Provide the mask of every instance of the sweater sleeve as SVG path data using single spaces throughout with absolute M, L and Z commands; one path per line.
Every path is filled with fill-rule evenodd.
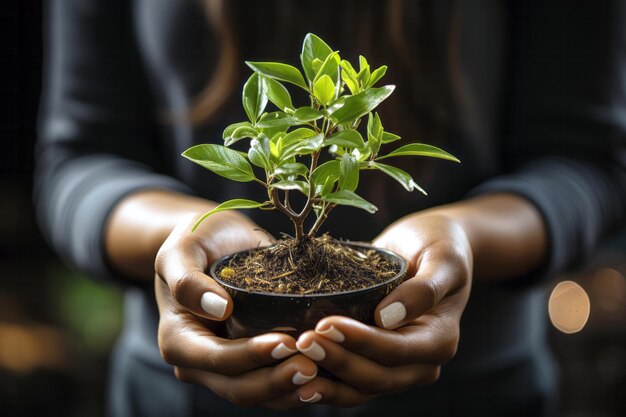
M 131 2 L 123 0 L 53 0 L 45 2 L 44 41 L 44 84 L 39 117 L 34 194 L 37 216 L 44 235 L 62 258 L 93 277 L 122 279 L 107 263 L 103 237 L 108 215 L 123 196 L 141 189 L 154 188 L 190 192 L 189 188 L 173 178 L 158 172 L 153 167 L 162 167 L 155 138 L 155 112 L 148 85 L 140 65 L 131 28 Z
M 623 227 L 626 210 L 626 25 L 626 3 L 619 0 L 595 3 L 580 2 L 563 7 L 553 2 L 533 2 L 531 7 L 525 2 L 512 2 L 511 14 L 509 69 L 504 134 L 505 144 L 503 149 L 508 173 L 482 184 L 470 194 L 502 192 L 515 193 L 526 198 L 536 206 L 543 217 L 549 238 L 549 260 L 542 275 L 561 271 L 587 258 L 601 239 Z

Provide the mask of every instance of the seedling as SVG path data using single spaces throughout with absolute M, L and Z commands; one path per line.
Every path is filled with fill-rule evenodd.
M 457 158 L 441 149 L 423 143 L 409 143 L 387 153 L 381 151 L 383 146 L 401 140 L 398 135 L 385 130 L 380 117 L 374 110 L 391 95 L 395 85 L 376 86 L 388 69 L 383 65 L 373 70 L 365 57 L 360 56 L 358 70 L 317 36 L 309 32 L 305 37 L 300 57 L 303 73 L 293 66 L 276 62 L 245 62 L 254 71 L 243 87 L 242 102 L 248 120 L 230 125 L 223 132 L 224 145 L 202 144 L 190 148 L 181 155 L 228 180 L 242 182 L 256 182 L 267 190 L 267 200 L 259 202 L 246 199 L 235 199 L 224 202 L 202 216 L 193 227 L 193 231 L 208 216 L 224 210 L 256 208 L 281 211 L 293 222 L 296 240 L 314 236 L 333 209 L 338 205 L 351 206 L 375 213 L 377 208 L 356 193 L 362 170 L 378 170 L 396 180 L 409 192 L 416 190 L 426 194 L 409 173 L 397 167 L 380 162 L 391 158 L 410 156 L 434 157 L 459 162 Z M 309 105 L 295 106 L 286 85 L 294 86 L 308 97 Z M 248 152 L 240 152 L 229 147 L 242 140 L 249 140 Z M 297 208 L 292 200 L 293 193 L 302 193 L 304 202 Z M 309 230 L 305 231 L 305 223 L 309 216 L 315 216 L 315 220 Z M 321 156 L 329 152 L 331 159 L 322 163 Z M 269 103 L 277 108 L 267 112 Z

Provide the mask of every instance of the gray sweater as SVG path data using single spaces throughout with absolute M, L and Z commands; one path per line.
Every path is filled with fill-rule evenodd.
M 539 280 L 584 260 L 604 237 L 622 227 L 626 210 L 626 9 L 626 3 L 618 0 L 561 7 L 543 3 L 484 1 L 462 1 L 461 62 L 472 101 L 472 129 L 450 130 L 448 149 L 464 162 L 460 167 L 434 162 L 422 184 L 431 196 L 406 195 L 398 184 L 385 184 L 381 212 L 373 217 L 355 209 L 339 208 L 327 226 L 338 237 L 368 241 L 393 220 L 405 214 L 479 193 L 503 192 L 519 194 L 533 203 L 542 214 L 549 236 L 549 262 L 536 272 L 501 286 L 475 286 L 463 320 L 460 350 L 435 386 L 381 398 L 364 407 L 349 412 L 320 408 L 312 413 L 360 415 L 401 415 L 417 405 L 428 415 L 462 415 L 479 407 L 482 415 L 539 415 L 549 409 L 549 398 L 555 387 L 555 374 L 545 339 L 545 304 Z M 262 191 L 240 183 L 232 184 L 196 167 L 178 155 L 194 143 L 219 143 L 224 126 L 244 117 L 236 93 L 218 116 L 203 128 L 158 122 L 161 111 L 184 111 L 205 84 L 215 59 L 215 45 L 198 1 L 54 0 L 46 3 L 45 72 L 37 149 L 35 200 L 41 228 L 61 257 L 93 277 L 127 283 L 106 261 L 102 234 L 112 208 L 129 193 L 148 188 L 171 189 L 220 201 L 235 197 L 253 198 Z M 127 286 L 126 321 L 113 361 L 110 392 L 113 415 L 186 415 L 195 412 L 237 415 L 238 411 L 201 388 L 179 384 L 159 355 L 156 343 L 157 312 L 150 287 Z M 266 19 L 252 10 L 237 21 L 241 42 L 263 36 Z M 317 31 L 315 22 L 309 26 L 294 24 L 294 38 L 285 40 L 284 56 L 294 57 L 306 31 Z M 273 233 L 290 229 L 285 219 L 249 212 L 255 221 Z M 234 10 L 259 7 L 263 2 L 234 3 Z M 292 12 L 317 19 L 308 5 Z M 242 56 L 255 58 L 266 51 L 244 49 Z M 263 58 L 282 59 L 275 54 Z

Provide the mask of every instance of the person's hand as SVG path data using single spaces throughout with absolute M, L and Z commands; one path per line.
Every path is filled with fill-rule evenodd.
M 402 219 L 388 227 L 374 242 L 375 246 L 387 248 L 403 256 L 409 262 L 408 279 L 381 301 L 374 314 L 377 326 L 369 326 L 349 318 L 338 316 L 326 317 L 317 324 L 315 331 L 309 331 L 300 336 L 297 343 L 298 349 L 340 380 L 336 381 L 319 377 L 300 390 L 301 398 L 314 398 L 318 402 L 350 407 L 365 402 L 379 394 L 403 390 L 415 385 L 434 383 L 439 377 L 441 366 L 455 355 L 459 339 L 459 322 L 469 296 L 471 283 L 473 256 L 465 231 L 455 222 L 444 216 L 433 214 L 423 214 Z
M 156 275 L 155 284 L 156 297 L 160 315 L 158 334 L 158 342 L 161 353 L 166 362 L 174 366 L 176 377 L 182 381 L 203 385 L 218 395 L 239 406 L 256 406 L 274 409 L 288 409 L 303 405 L 297 390 L 313 379 L 318 372 L 315 363 L 305 356 L 297 353 L 294 338 L 282 333 L 270 333 L 251 338 L 228 340 L 219 336 L 223 320 L 232 313 L 233 303 L 226 291 L 205 273 L 208 266 L 217 259 L 236 251 L 271 243 L 269 237 L 249 220 L 235 212 L 225 212 L 209 216 L 193 234 L 191 228 L 197 216 L 190 217 L 176 227 L 159 250 L 155 264 Z

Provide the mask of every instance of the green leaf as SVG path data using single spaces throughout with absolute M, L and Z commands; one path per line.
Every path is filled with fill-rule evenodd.
M 246 209 L 257 208 L 265 206 L 269 204 L 269 202 L 265 202 L 261 203 L 251 200 L 243 199 L 234 199 L 222 203 L 213 209 L 206 213 L 201 216 L 191 229 L 193 233 L 197 228 L 206 218 L 215 213 L 222 211 L 236 209 Z
M 323 61 L 317 58 L 315 58 L 312 62 L 311 64 L 314 74 L 318 74 L 317 73 L 322 66 L 323 65 Z
M 353 192 L 346 190 L 341 190 L 330 194 L 326 196 L 322 196 L 321 199 L 324 201 L 342 205 L 357 207 L 367 211 L 370 213 L 374 213 L 378 210 L 376 206 L 367 201 Z
M 311 154 L 319 150 L 322 147 L 324 135 L 321 133 L 309 138 L 304 139 L 289 146 L 283 146 L 281 160 L 285 160 L 296 155 L 304 155 Z
M 289 127 L 289 125 L 285 125 L 285 124 L 282 125 L 278 124 L 280 125 L 269 127 L 265 127 L 260 129 L 260 133 L 264 134 L 268 137 L 273 138 L 277 135 L 285 133 Z M 266 114 L 265 114 L 261 117 L 261 121 L 265 120 L 268 116 L 267 112 Z
M 329 194 L 332 190 L 335 182 L 337 182 L 339 178 L 340 168 L 340 163 L 336 160 L 332 160 L 319 165 L 311 174 L 310 179 L 314 189 L 314 195 L 319 196 L 324 196 Z
M 332 49 L 320 38 L 314 34 L 308 33 L 304 39 L 301 56 L 300 55 L 303 69 L 308 80 L 313 81 L 317 72 L 317 71 L 314 67 L 313 61 L 316 59 L 323 62 L 328 55 L 332 53 Z
M 382 143 L 383 127 L 378 113 L 370 113 L 368 119 L 367 129 L 368 137 L 368 141 L 370 145 L 371 153 L 375 156 L 378 152 Z
M 282 143 L 282 147 L 286 148 L 307 138 L 310 138 L 318 134 L 313 130 L 308 128 L 299 128 L 290 132 L 283 138 Z
M 316 98 L 319 100 L 322 105 L 327 106 L 334 99 L 335 95 L 335 85 L 333 80 L 327 75 L 322 75 L 315 83 L 313 87 L 313 91 Z
M 340 169 L 339 184 L 341 189 L 344 190 L 353 191 L 357 188 L 359 180 L 359 170 L 358 163 L 354 157 L 347 153 L 342 156 L 340 163 Z
M 243 182 L 253 181 L 255 178 L 252 168 L 248 161 L 236 151 L 221 145 L 211 144 L 201 144 L 192 147 L 183 152 L 182 156 L 203 167 L 221 176 L 234 181 Z
M 281 63 L 271 62 L 254 62 L 246 61 L 246 64 L 252 69 L 270 78 L 291 83 L 300 87 L 307 91 L 310 91 L 302 75 L 298 69 L 290 65 Z
M 367 60 L 363 55 L 359 55 L 359 68 L 360 72 L 367 68 L 369 68 L 369 64 Z
M 342 124 L 352 122 L 357 119 L 370 112 L 388 97 L 393 91 L 396 86 L 390 85 L 379 88 L 372 88 L 364 91 L 356 95 L 346 98 L 343 106 L 333 112 L 331 116 L 336 124 Z
M 325 115 L 329 116 L 330 115 L 342 107 L 345 103 L 347 96 L 341 96 L 325 109 L 323 110 Z
M 243 87 L 242 100 L 244 109 L 250 121 L 254 124 L 262 113 L 267 104 L 267 97 L 264 91 L 262 83 L 258 74 L 253 73 Z
M 329 76 L 334 84 L 338 80 L 339 76 L 338 72 L 338 68 L 340 64 L 340 60 L 338 52 L 334 51 L 326 57 L 324 62 L 317 73 L 313 81 L 313 86 L 322 76 L 326 75 Z
M 256 123 L 256 126 L 262 128 L 272 128 L 283 129 L 292 126 L 297 125 L 303 123 L 295 117 L 286 113 L 281 111 L 276 112 L 268 113 L 266 117 Z
M 269 171 L 272 169 L 271 157 L 270 140 L 264 135 L 262 135 L 258 138 L 252 139 L 248 153 L 248 157 L 250 161 L 255 165 Z
M 336 145 L 351 149 L 356 148 L 362 148 L 364 145 L 364 141 L 360 133 L 353 129 L 348 129 L 346 130 L 338 131 L 327 139 L 324 143 L 324 146 Z
M 341 77 L 352 94 L 353 95 L 357 95 L 360 91 L 360 86 L 357 78 L 346 71 L 345 70 L 341 72 Z
M 416 189 L 421 192 L 425 195 L 427 195 L 426 191 L 417 184 L 413 179 L 410 174 L 403 170 L 392 166 L 371 161 L 369 165 L 375 167 L 391 177 L 401 184 L 406 190 L 410 192 Z
M 342 60 L 340 63 L 340 65 L 344 71 L 353 77 L 357 77 L 357 73 L 350 62 L 346 60 Z
M 224 129 L 222 137 L 225 140 L 232 136 L 233 132 L 240 127 L 244 126 L 251 127 L 252 129 L 253 125 L 250 122 L 246 121 L 242 122 L 240 122 L 232 124 L 228 126 Z
M 375 85 L 385 74 L 387 70 L 387 66 L 383 65 L 372 72 L 366 87 L 371 87 Z
M 382 143 L 385 144 L 394 142 L 401 139 L 401 137 L 397 135 L 390 132 L 383 132 L 382 137 Z
M 321 112 L 311 107 L 299 107 L 293 115 L 295 118 L 304 123 L 320 119 L 325 115 Z
M 238 141 L 242 139 L 249 138 L 256 138 L 259 134 L 258 130 L 253 127 L 241 126 L 235 130 L 231 136 L 224 142 L 225 146 L 230 146 Z
M 370 143 L 365 143 L 365 145 L 361 148 L 356 148 L 351 151 L 352 155 L 359 161 L 363 161 L 367 160 L 370 157 L 371 153 Z
M 393 151 L 386 155 L 376 158 L 376 160 L 380 160 L 392 157 L 401 156 L 423 156 L 439 158 L 456 162 L 460 162 L 457 158 L 443 150 L 431 145 L 417 143 L 413 143 L 401 147 Z
M 280 110 L 285 111 L 285 109 L 295 109 L 292 103 L 290 95 L 287 89 L 279 82 L 271 78 L 267 77 L 262 77 L 263 86 L 265 93 L 270 101 L 277 106 Z
M 294 176 L 292 177 L 301 176 L 306 176 L 309 170 L 307 166 L 301 163 L 295 162 L 297 163 L 289 163 L 279 166 L 275 169 L 274 174 L 278 175 L 287 176 Z
M 358 74 L 357 73 L 357 78 L 360 82 L 361 86 L 365 88 L 368 84 L 371 75 L 370 72 L 370 67 L 365 57 L 361 55 L 359 56 L 360 70 Z
M 303 194 L 308 195 L 309 191 L 309 187 L 308 183 L 304 181 L 288 180 L 282 180 L 284 181 L 279 181 L 270 185 L 270 188 L 275 188 L 283 190 L 297 190 L 303 193 Z

